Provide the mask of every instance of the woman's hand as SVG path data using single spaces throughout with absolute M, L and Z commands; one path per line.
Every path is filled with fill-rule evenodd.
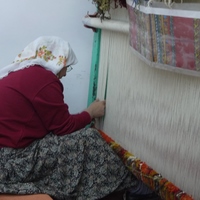
M 91 103 L 87 109 L 84 111 L 87 111 L 90 115 L 92 119 L 95 118 L 101 117 L 104 116 L 105 112 L 106 101 L 105 100 L 101 101 L 98 99 L 96 100 L 92 103 Z

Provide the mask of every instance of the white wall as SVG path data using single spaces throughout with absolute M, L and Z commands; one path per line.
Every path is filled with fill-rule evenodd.
M 69 41 L 79 61 L 74 67 L 74 68 L 62 81 L 64 85 L 65 102 L 69 105 L 71 113 L 75 113 L 83 110 L 87 105 L 88 92 L 90 72 L 91 58 L 92 52 L 93 34 L 92 30 L 88 29 L 83 26 L 82 19 L 87 13 L 94 13 L 96 9 L 94 5 L 88 0 L 14 0 L 0 0 L 0 68 L 11 63 L 13 60 L 21 51 L 26 45 L 41 35 L 55 35 L 61 37 L 66 40 Z

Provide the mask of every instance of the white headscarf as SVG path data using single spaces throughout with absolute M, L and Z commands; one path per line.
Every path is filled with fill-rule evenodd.
M 31 66 L 35 65 L 39 65 L 44 68 L 51 71 L 56 75 L 63 67 L 76 64 L 77 63 L 77 59 L 72 49 L 71 48 L 69 43 L 58 37 L 54 36 L 43 36 L 38 38 L 32 42 L 26 47 L 24 49 L 14 60 L 13 63 L 1 69 L 0 70 L 0 79 L 1 79 L 6 76 L 11 72 L 12 72 Z

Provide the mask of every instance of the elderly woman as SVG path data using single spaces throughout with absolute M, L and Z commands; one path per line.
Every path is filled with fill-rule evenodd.
M 121 190 L 137 183 L 135 177 L 131 176 L 120 160 L 103 140 L 97 130 L 90 128 L 85 128 L 93 118 L 104 116 L 105 101 L 95 101 L 86 109 L 82 112 L 77 114 L 70 114 L 68 110 L 68 105 L 64 103 L 63 91 L 63 87 L 59 79 L 65 76 L 70 66 L 77 63 L 76 57 L 68 42 L 56 37 L 40 37 L 28 45 L 15 59 L 13 63 L 5 67 L 0 70 L 0 159 L 0 193 L 15 194 L 48 194 L 55 199 L 64 200 L 77 199 L 90 200 L 99 199 L 107 195 L 115 190 Z
M 13 194 L 47 194 L 56 200 L 82 200 L 109 199 L 109 195 L 114 191 L 121 191 L 132 186 L 134 191 L 129 190 L 126 194 L 128 200 L 139 199 L 144 196 L 137 195 L 152 193 L 128 171 L 119 158 L 106 143 L 95 128 L 85 128 L 93 118 L 103 117 L 105 108 L 105 101 L 96 101 L 83 111 L 77 114 L 69 114 L 68 105 L 64 103 L 63 90 L 63 86 L 59 79 L 66 75 L 71 66 L 77 63 L 76 57 L 68 42 L 60 38 L 52 36 L 45 37 L 40 37 L 28 45 L 15 59 L 13 63 L 5 67 L 0 70 L 0 161 L 0 193 Z

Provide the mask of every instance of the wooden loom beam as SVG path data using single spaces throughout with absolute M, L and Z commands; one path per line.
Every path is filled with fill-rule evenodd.
M 100 46 L 101 36 L 101 29 L 96 29 L 98 30 L 94 33 L 93 44 L 92 61 L 91 63 L 90 76 L 89 90 L 88 99 L 88 106 L 96 99 L 97 85 L 98 81 L 98 77 L 99 59 Z

